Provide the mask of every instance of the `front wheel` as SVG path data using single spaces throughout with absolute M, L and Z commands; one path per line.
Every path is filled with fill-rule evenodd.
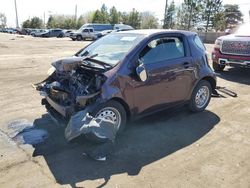
M 200 112 L 205 110 L 205 109 L 208 105 L 210 101 L 211 97 L 212 90 L 211 85 L 208 81 L 204 80 L 201 80 L 197 85 L 193 91 L 190 102 L 189 107 L 190 110 L 194 112 Z
M 56 37 L 58 38 L 63 38 L 63 34 L 61 34 Z
M 126 112 L 124 108 L 119 102 L 115 101 L 109 101 L 109 102 L 102 104 L 95 109 L 91 114 L 93 117 L 98 118 L 102 118 L 113 121 L 116 127 L 117 131 L 118 134 L 122 132 L 124 129 L 126 125 L 127 120 L 127 116 Z M 102 143 L 108 140 L 106 139 L 108 138 L 101 138 L 92 133 L 87 133 L 89 134 L 86 134 L 87 139 L 93 142 L 98 143 Z
M 215 62 L 213 62 L 213 68 L 215 72 L 222 72 L 224 70 L 225 66 L 226 65 L 221 65 Z
M 82 41 L 83 40 L 82 36 L 78 35 L 76 38 L 77 41 Z
M 116 127 L 117 131 L 117 133 L 121 133 L 124 129 L 126 125 L 127 119 L 127 115 L 125 110 L 123 106 L 119 102 L 112 100 L 106 103 L 102 104 L 95 109 L 95 110 L 90 114 L 96 118 L 102 118 L 113 121 Z

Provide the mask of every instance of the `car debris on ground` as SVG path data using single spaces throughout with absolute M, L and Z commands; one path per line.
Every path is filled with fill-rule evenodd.
M 116 137 L 117 129 L 114 122 L 110 120 L 101 118 L 94 118 L 88 114 L 87 110 L 83 110 L 72 116 L 65 130 L 65 138 L 69 141 L 73 140 L 73 139 L 78 137 L 80 135 L 85 135 L 91 142 L 92 140 L 93 145 L 91 148 L 84 152 L 84 155 L 86 155 L 96 160 L 101 161 L 105 161 L 107 157 L 111 153 L 113 146 Z

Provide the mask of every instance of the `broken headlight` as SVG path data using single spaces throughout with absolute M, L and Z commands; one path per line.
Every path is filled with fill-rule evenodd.
M 47 72 L 47 75 L 51 76 L 54 72 L 55 72 L 56 68 L 52 66 Z

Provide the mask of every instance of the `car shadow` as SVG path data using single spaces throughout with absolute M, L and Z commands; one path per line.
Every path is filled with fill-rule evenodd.
M 123 134 L 118 136 L 112 156 L 105 162 L 100 162 L 94 161 L 82 155 L 83 149 L 89 145 L 89 142 L 84 142 L 80 145 L 79 142 L 67 143 L 64 138 L 64 134 L 63 128 L 54 124 L 48 115 L 46 114 L 34 122 L 35 127 L 45 129 L 50 133 L 48 138 L 43 144 L 34 145 L 35 150 L 32 157 L 43 156 L 56 180 L 61 185 L 69 184 L 73 187 L 77 187 L 77 183 L 89 180 L 96 180 L 103 179 L 99 186 L 102 187 L 108 182 L 112 175 L 126 173 L 131 176 L 139 174 L 141 169 L 146 165 L 150 164 L 192 144 L 207 134 L 221 120 L 214 112 L 206 111 L 199 113 L 190 113 L 184 108 L 180 108 L 165 111 L 150 116 L 134 122 L 130 122 L 128 127 Z
M 217 74 L 217 76 L 223 79 L 233 82 L 242 83 L 240 84 L 250 85 L 250 69 L 242 68 L 230 67 L 226 69 L 224 69 L 226 70 L 222 72 Z

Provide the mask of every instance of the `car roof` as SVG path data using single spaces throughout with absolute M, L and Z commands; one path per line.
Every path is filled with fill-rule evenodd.
M 118 33 L 122 33 L 135 34 L 140 34 L 148 36 L 160 34 L 174 33 L 183 34 L 187 36 L 196 35 L 196 33 L 194 32 L 181 30 L 161 29 L 143 29 L 141 30 L 136 30 L 122 31 Z

